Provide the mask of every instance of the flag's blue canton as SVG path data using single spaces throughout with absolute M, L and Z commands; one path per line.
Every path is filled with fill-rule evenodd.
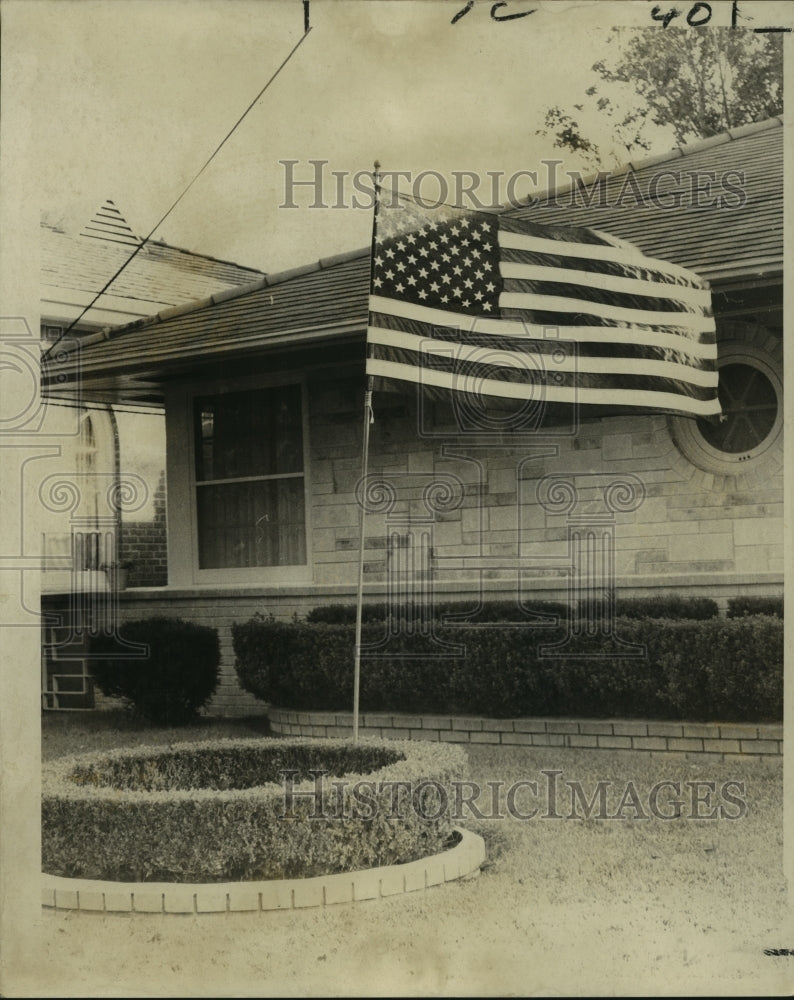
M 427 221 L 418 229 L 392 236 L 388 235 L 388 223 L 384 226 L 379 225 L 374 262 L 373 294 L 426 306 L 475 315 L 499 316 L 499 295 L 503 287 L 499 272 L 499 251 L 496 222 L 488 217 L 470 214 L 441 222 Z

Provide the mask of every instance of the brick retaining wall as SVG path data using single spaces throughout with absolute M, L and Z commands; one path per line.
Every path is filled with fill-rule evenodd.
M 493 719 L 454 716 L 365 713 L 360 716 L 359 735 L 437 741 L 613 750 L 617 749 L 651 753 L 714 754 L 723 759 L 759 759 L 782 755 L 783 724 L 696 723 L 641 720 L 600 720 L 545 718 Z M 344 737 L 352 735 L 352 713 L 294 711 L 271 706 L 268 711 L 272 731 L 277 734 L 325 737 Z

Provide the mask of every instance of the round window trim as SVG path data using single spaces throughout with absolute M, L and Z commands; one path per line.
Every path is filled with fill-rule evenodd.
M 678 416 L 668 418 L 671 435 L 680 452 L 695 466 L 705 471 L 718 474 L 736 475 L 746 470 L 763 467 L 772 455 L 776 454 L 783 428 L 783 385 L 779 370 L 783 366 L 774 364 L 775 358 L 752 343 L 729 342 L 721 346 L 718 369 L 734 366 L 743 366 L 751 368 L 763 375 L 774 391 L 776 402 L 776 412 L 770 428 L 763 440 L 751 448 L 736 452 L 723 451 L 710 442 L 702 433 L 697 419 Z

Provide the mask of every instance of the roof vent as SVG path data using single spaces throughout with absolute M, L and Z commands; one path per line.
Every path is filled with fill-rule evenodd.
M 94 216 L 81 232 L 81 236 L 132 246 L 137 246 L 142 242 L 139 237 L 135 235 L 127 222 L 112 200 L 107 199 L 97 211 Z

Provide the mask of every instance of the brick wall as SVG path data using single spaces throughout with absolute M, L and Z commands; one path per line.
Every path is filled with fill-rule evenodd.
M 583 748 L 686 755 L 706 753 L 719 755 L 720 759 L 769 757 L 782 755 L 783 726 L 778 725 L 665 722 L 642 720 L 604 720 L 548 718 L 486 719 L 474 717 L 393 715 L 382 713 L 367 713 L 359 717 L 359 735 L 401 739 L 531 746 Z M 268 712 L 272 731 L 281 735 L 327 737 L 349 737 L 352 733 L 352 713 L 296 711 L 270 706 Z
M 168 579 L 167 552 L 165 475 L 162 471 L 154 497 L 154 514 L 151 520 L 144 521 L 124 520 L 122 524 L 119 551 L 119 563 L 130 563 L 127 579 L 127 587 L 145 587 L 166 586 Z

